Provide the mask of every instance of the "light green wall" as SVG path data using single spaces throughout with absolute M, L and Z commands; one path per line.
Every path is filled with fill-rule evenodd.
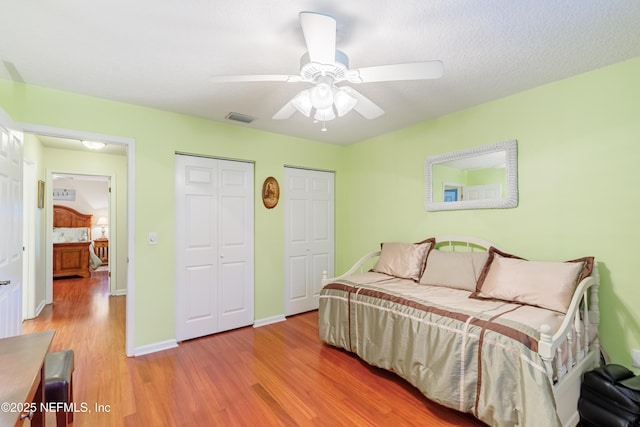
M 601 334 L 605 348 L 617 362 L 630 366 L 630 348 L 640 348 L 640 288 L 635 265 L 640 235 L 640 192 L 634 190 L 640 178 L 640 57 L 632 60 L 538 88 L 388 134 L 347 147 L 344 160 L 349 167 L 343 174 L 343 183 L 338 218 L 344 232 L 336 235 L 341 255 L 337 271 L 343 271 L 363 253 L 378 247 L 380 242 L 389 240 L 418 241 L 430 236 L 449 233 L 475 235 L 493 242 L 504 249 L 527 258 L 541 260 L 566 260 L 588 255 L 596 256 L 601 277 L 600 306 L 602 313 Z M 428 212 L 424 208 L 424 160 L 430 156 L 513 138 L 518 140 L 519 207 L 512 209 Z
M 284 310 L 283 281 L 283 215 L 282 204 L 271 210 L 264 209 L 258 192 L 265 178 L 272 175 L 282 182 L 284 165 L 288 165 L 336 171 L 336 186 L 340 181 L 340 154 L 344 151 L 343 147 L 263 132 L 236 126 L 135 106 L 0 80 L 0 106 L 17 121 L 70 129 L 135 138 L 135 218 L 134 229 L 135 293 L 134 346 L 138 347 L 175 339 L 174 280 L 175 211 L 174 196 L 174 157 L 175 151 L 255 161 L 255 318 L 260 319 L 281 315 Z M 146 244 L 149 231 L 157 231 L 159 243 L 154 247 Z
M 473 170 L 469 171 L 467 176 L 469 185 L 483 185 L 490 184 L 501 183 L 505 183 L 506 175 L 506 168 L 485 168 L 481 169 Z M 503 188 L 505 185 L 503 184 Z
M 140 346 L 174 338 L 174 236 L 173 153 L 179 151 L 256 161 L 256 189 L 269 174 L 281 180 L 285 164 L 336 171 L 336 272 L 343 271 L 362 254 L 379 246 L 380 241 L 416 241 L 434 235 L 449 233 L 476 235 L 490 240 L 510 252 L 533 259 L 564 260 L 592 254 L 598 259 L 601 278 L 602 341 L 616 362 L 630 365 L 630 348 L 640 348 L 640 319 L 637 308 L 640 294 L 633 268 L 640 228 L 635 225 L 640 212 L 640 193 L 633 191 L 633 184 L 640 181 L 640 169 L 636 164 L 640 156 L 640 58 L 628 61 L 427 122 L 346 147 L 317 143 L 128 105 L 19 84 L 0 81 L 0 106 L 18 121 L 132 137 L 136 139 L 136 208 L 135 233 L 136 293 L 135 346 Z M 424 160 L 429 156 L 514 138 L 518 140 L 520 203 L 516 209 L 428 212 L 424 208 Z M 272 210 L 263 209 L 256 191 L 256 319 L 279 315 L 283 310 L 283 214 L 281 205 Z M 153 246 L 146 245 L 148 231 L 158 231 L 160 244 Z

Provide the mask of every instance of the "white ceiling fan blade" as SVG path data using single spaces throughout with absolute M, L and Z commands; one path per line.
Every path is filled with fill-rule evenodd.
M 358 100 L 352 108 L 364 117 L 368 119 L 374 119 L 384 114 L 384 112 L 381 108 L 366 97 L 352 88 L 347 86 L 343 86 L 339 88 L 344 91 L 349 95 Z
M 277 113 L 276 112 L 272 118 L 272 119 L 277 120 L 287 119 L 288 118 L 292 116 L 297 110 L 296 108 L 290 100 L 289 102 L 282 107 Z
M 336 35 L 336 22 L 334 18 L 330 16 L 312 12 L 301 12 L 299 15 L 302 29 L 311 61 L 322 64 L 331 65 L 335 63 Z
M 240 82 L 298 82 L 302 81 L 302 77 L 298 75 L 227 75 L 223 76 L 215 76 L 211 78 L 211 81 L 215 83 Z
M 436 60 L 432 61 L 386 65 L 361 68 L 350 71 L 349 81 L 356 83 L 361 83 L 387 81 L 420 80 L 427 79 L 436 79 L 441 77 L 443 73 L 443 62 Z

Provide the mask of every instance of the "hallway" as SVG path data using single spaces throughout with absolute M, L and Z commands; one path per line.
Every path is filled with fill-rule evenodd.
M 55 351 L 69 348 L 75 351 L 75 368 L 73 380 L 74 390 L 74 400 L 78 406 L 84 401 L 93 412 L 96 405 L 103 405 L 104 409 L 110 409 L 114 411 L 113 415 L 107 413 L 75 414 L 73 426 L 111 426 L 122 425 L 122 421 L 117 422 L 113 416 L 121 413 L 131 402 L 130 394 L 122 395 L 124 390 L 132 390 L 128 375 L 118 375 L 117 372 L 126 372 L 128 360 L 125 356 L 125 296 L 109 297 L 108 288 L 107 271 L 93 271 L 90 278 L 67 278 L 54 280 L 54 304 L 47 305 L 36 319 L 23 321 L 23 334 L 55 328 L 56 334 L 49 351 Z M 47 414 L 47 425 L 55 425 L 55 414 Z

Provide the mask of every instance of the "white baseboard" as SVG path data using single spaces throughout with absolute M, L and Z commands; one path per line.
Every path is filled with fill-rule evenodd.
M 284 314 L 280 314 L 282 315 L 279 315 L 267 318 L 260 319 L 255 321 L 253 327 L 255 328 L 264 326 L 275 323 L 281 322 L 286 320 Z
M 133 356 L 140 356 L 173 348 L 177 347 L 178 345 L 176 340 L 167 340 L 165 341 L 134 348 Z M 255 328 L 264 326 L 275 323 L 281 322 L 286 320 L 284 314 L 258 320 L 255 321 L 253 327 Z
M 46 301 L 44 300 L 43 299 L 37 307 L 36 306 L 34 318 L 37 318 L 42 311 L 46 305 Z
M 140 356 L 161 351 L 166 350 L 177 347 L 178 345 L 176 340 L 167 340 L 165 341 L 134 348 L 133 356 Z

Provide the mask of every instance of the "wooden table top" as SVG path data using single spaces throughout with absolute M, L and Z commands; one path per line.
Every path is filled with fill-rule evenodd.
M 4 404 L 0 414 L 0 426 L 14 426 L 21 414 L 7 409 L 15 409 L 6 405 L 27 403 L 32 401 L 35 390 L 34 383 L 39 383 L 38 378 L 41 372 L 45 357 L 55 334 L 54 330 L 39 332 L 0 339 L 0 404 Z

